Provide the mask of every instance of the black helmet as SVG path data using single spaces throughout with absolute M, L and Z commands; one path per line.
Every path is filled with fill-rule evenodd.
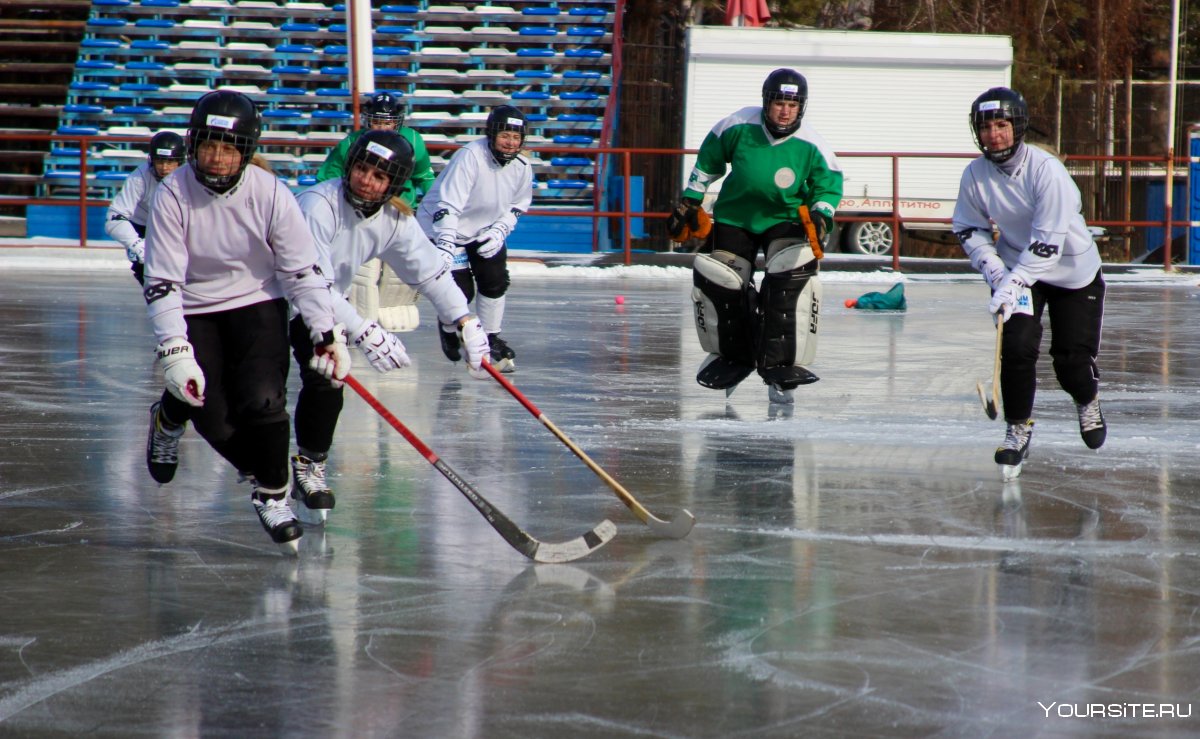
M 996 87 L 988 90 L 976 98 L 972 104 L 970 114 L 970 125 L 976 145 L 987 159 L 996 162 L 1003 162 L 1012 157 L 1022 142 L 1028 126 L 1028 108 L 1025 100 L 1021 94 L 1007 87 Z M 1013 128 L 1013 145 L 998 151 L 988 151 L 981 142 L 979 131 L 985 121 L 1002 119 L 1011 121 Z
M 398 129 L 403 125 L 405 114 L 404 106 L 400 99 L 400 94 L 383 91 L 374 93 L 363 105 L 361 111 L 363 127 L 370 128 L 374 124 L 386 124 L 394 129 Z
M 261 116 L 252 101 L 244 93 L 228 90 L 219 90 L 203 95 L 197 102 L 190 116 L 187 143 L 187 157 L 198 180 L 207 187 L 217 191 L 224 191 L 236 183 L 255 152 L 261 131 Z M 202 142 L 211 140 L 226 142 L 236 147 L 241 156 L 241 162 L 237 174 L 226 176 L 210 175 L 202 171 L 197 163 L 197 148 Z
M 154 166 L 158 162 L 173 162 L 181 166 L 186 159 L 186 150 L 184 140 L 179 134 L 169 131 L 163 131 L 154 135 L 150 142 L 150 149 L 148 158 L 151 166 L 151 171 L 157 179 L 162 180 Z
M 515 107 L 508 105 L 499 105 L 490 112 L 486 122 L 485 133 L 491 151 L 499 164 L 504 165 L 511 161 L 517 156 L 516 152 L 509 154 L 503 153 L 497 150 L 495 142 L 498 134 L 504 131 L 514 131 L 520 133 L 523 144 L 526 133 L 526 120 L 524 114 Z
M 343 195 L 347 202 L 358 211 L 372 213 L 388 200 L 398 195 L 414 169 L 414 148 L 404 137 L 394 130 L 367 130 L 355 140 L 348 151 L 343 178 Z M 377 169 L 389 176 L 390 183 L 383 196 L 377 200 L 367 200 L 353 193 L 350 182 L 352 170 L 360 162 Z
M 762 118 L 765 126 L 776 139 L 791 134 L 798 129 L 806 109 L 808 90 L 806 78 L 793 69 L 781 68 L 770 73 L 764 82 L 762 88 Z M 772 100 L 793 100 L 799 102 L 799 110 L 795 122 L 786 126 L 777 126 L 768 119 L 767 111 Z

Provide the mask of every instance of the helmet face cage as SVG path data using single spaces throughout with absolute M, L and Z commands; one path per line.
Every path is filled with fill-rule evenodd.
M 348 153 L 343 178 L 343 194 L 348 203 L 357 210 L 376 208 L 394 197 L 398 196 L 411 175 L 414 165 L 414 153 L 410 143 L 394 131 L 367 131 L 355 141 Z M 378 199 L 369 200 L 354 193 L 350 183 L 352 171 L 360 164 L 375 168 L 389 177 L 389 184 L 383 195 Z
M 514 159 L 520 151 L 509 153 L 502 152 L 497 149 L 496 140 L 498 134 L 505 131 L 513 131 L 519 133 L 523 145 L 526 132 L 526 122 L 524 114 L 512 106 L 503 105 L 493 109 L 489 115 L 486 123 L 485 134 L 494 157 L 502 164 L 506 164 Z
M 386 125 L 393 130 L 398 129 L 402 126 L 405 118 L 403 105 L 395 94 L 385 92 L 380 92 L 371 97 L 362 108 L 362 125 L 366 128 L 372 128 L 377 125 Z
M 997 162 L 1004 162 L 1013 155 L 1023 140 L 1028 124 L 1028 110 L 1026 102 L 1021 94 L 1008 88 L 1000 87 L 990 89 L 978 97 L 972 104 L 969 121 L 973 137 L 976 145 L 987 159 Z M 993 120 L 1009 120 L 1013 127 L 1013 142 L 1011 146 L 995 151 L 988 150 L 983 144 L 980 137 L 980 131 L 984 123 Z
M 799 128 L 807 106 L 807 82 L 804 76 L 794 70 L 785 68 L 776 70 L 770 74 L 764 82 L 762 89 L 762 115 L 764 124 L 774 136 L 788 136 Z M 785 126 L 779 126 L 769 119 L 768 112 L 771 102 L 777 100 L 785 100 L 796 101 L 799 105 L 797 117 L 794 122 Z
M 261 117 L 252 102 L 242 93 L 224 90 L 208 93 L 200 99 L 193 110 L 189 124 L 187 143 L 188 160 L 201 183 L 210 188 L 221 190 L 234 184 L 248 165 L 256 149 L 261 130 Z M 229 143 L 238 150 L 241 160 L 236 173 L 229 175 L 212 175 L 203 171 L 197 162 L 197 153 L 201 144 L 210 141 Z

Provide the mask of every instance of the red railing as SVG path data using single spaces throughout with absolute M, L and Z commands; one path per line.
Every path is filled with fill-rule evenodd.
M 631 158 L 633 154 L 677 157 L 697 152 L 693 149 L 599 147 L 593 148 L 536 146 L 531 151 L 542 153 L 569 153 L 578 156 L 614 156 L 623 182 L 622 204 L 620 210 L 602 210 L 597 199 L 592 210 L 533 208 L 528 215 L 582 217 L 593 219 L 593 249 L 597 248 L 601 218 L 616 218 L 622 222 L 622 240 L 625 264 L 632 264 L 632 220 L 636 218 L 663 219 L 669 212 L 631 210 Z M 0 134 L 0 140 L 67 142 L 79 142 L 79 196 L 72 198 L 31 198 L 0 196 L 0 205 L 48 205 L 78 208 L 80 245 L 87 245 L 88 206 L 108 206 L 110 201 L 88 197 L 88 151 L 90 146 L 100 142 L 107 144 L 127 143 L 145 144 L 148 137 L 127 137 L 45 134 Z M 899 236 L 905 224 L 950 223 L 950 217 L 902 216 L 894 204 L 905 200 L 905 195 L 900 189 L 900 166 L 905 159 L 974 158 L 972 154 L 871 152 L 837 152 L 840 158 L 885 158 L 891 161 L 892 191 L 900 197 L 878 199 L 894 203 L 890 212 L 867 216 L 838 215 L 841 222 L 870 221 L 889 222 L 894 236 L 892 268 L 900 271 L 901 243 Z M 1125 192 L 1122 218 L 1105 217 L 1103 211 L 1088 220 L 1089 225 L 1129 230 L 1139 227 L 1162 227 L 1164 231 L 1164 266 L 1171 268 L 1171 234 L 1173 229 L 1191 224 L 1189 220 L 1173 220 L 1165 210 L 1162 220 L 1133 219 L 1130 214 L 1130 194 Z M 1092 163 L 1122 167 L 1127 181 L 1130 166 L 1166 167 L 1166 156 L 1111 157 L 1097 156 L 1064 156 L 1067 164 Z M 263 147 L 286 149 L 299 148 L 330 148 L 333 142 L 306 142 L 289 139 L 273 141 L 268 133 L 260 142 Z M 1176 157 L 1176 176 L 1187 176 L 1188 157 Z M 593 190 L 600 191 L 605 175 L 602 167 L 597 167 Z M 457 149 L 457 145 L 430 144 L 428 149 L 436 151 Z

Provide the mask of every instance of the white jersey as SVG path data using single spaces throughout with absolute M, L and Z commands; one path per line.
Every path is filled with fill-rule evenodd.
M 343 179 L 335 177 L 300 193 L 297 199 L 306 222 L 313 236 L 322 270 L 330 281 L 334 292 L 334 308 L 338 322 L 345 324 L 351 336 L 361 330 L 368 321 L 357 314 L 346 298 L 359 267 L 377 257 L 390 266 L 399 279 L 426 297 L 435 308 L 442 323 L 451 325 L 469 313 L 467 301 L 445 265 L 441 254 L 423 233 L 414 218 L 402 214 L 395 208 L 386 204 L 371 216 L 363 219 L 346 200 L 342 191 Z
M 122 188 L 108 209 L 104 226 L 106 234 L 128 248 L 141 237 L 135 227 L 144 229 L 149 220 L 150 205 L 159 183 L 151 164 L 147 160 L 129 174 Z
M 283 297 L 290 298 L 316 340 L 334 325 L 330 292 L 325 277 L 319 272 L 315 245 L 293 194 L 272 174 L 252 164 L 246 168 L 238 184 L 223 195 L 210 191 L 198 182 L 189 163 L 162 180 L 153 202 L 146 235 L 145 290 L 149 316 L 158 341 L 187 336 L 184 316 L 230 310 Z
M 532 199 L 532 166 L 526 158 L 519 155 L 502 167 L 492 155 L 486 137 L 471 142 L 455 152 L 422 201 L 417 212 L 417 219 L 426 235 L 433 241 L 448 240 L 460 245 L 475 241 L 484 231 L 495 226 L 507 237 L 515 227 L 518 218 L 529 209 Z
M 1038 281 L 1072 290 L 1091 284 L 1101 266 L 1101 257 L 1083 218 L 1080 192 L 1063 165 L 1054 155 L 1040 148 L 1023 145 L 1015 156 L 1021 157 L 1010 175 L 983 156 L 973 161 L 964 169 L 953 219 L 953 228 L 976 269 L 988 254 L 997 254 L 1012 273 L 1030 285 Z M 998 243 L 992 240 L 992 223 L 1000 232 Z

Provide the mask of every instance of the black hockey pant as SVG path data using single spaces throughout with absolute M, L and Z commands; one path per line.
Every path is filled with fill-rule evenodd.
M 163 405 L 168 420 L 178 423 L 190 420 L 203 438 L 239 471 L 253 474 L 264 487 L 281 488 L 287 484 L 290 438 L 286 400 L 286 385 L 289 366 L 287 335 L 287 303 L 283 298 L 226 311 L 186 316 L 188 339 L 205 378 L 204 406 L 195 409 L 164 390 Z
M 1060 288 L 1040 282 L 1032 285 L 1033 315 L 1015 314 L 1006 323 L 1003 330 L 1001 374 L 1001 387 L 1006 421 L 1019 422 L 1031 418 L 1036 390 L 1036 369 L 1043 329 L 1041 319 L 1044 311 L 1048 311 L 1052 336 L 1050 350 L 1056 377 L 1061 387 L 1079 404 L 1088 403 L 1097 396 L 1099 377 L 1096 361 L 1102 331 L 1105 285 L 1100 271 L 1088 286 L 1077 289 Z
M 297 445 L 300 449 L 313 454 L 324 454 L 330 450 L 337 423 L 344 404 L 344 388 L 334 388 L 323 375 L 309 368 L 309 362 L 313 356 L 314 349 L 308 329 L 299 315 L 292 319 L 289 330 L 293 355 L 299 367 L 301 384 L 295 411 L 294 425 Z

